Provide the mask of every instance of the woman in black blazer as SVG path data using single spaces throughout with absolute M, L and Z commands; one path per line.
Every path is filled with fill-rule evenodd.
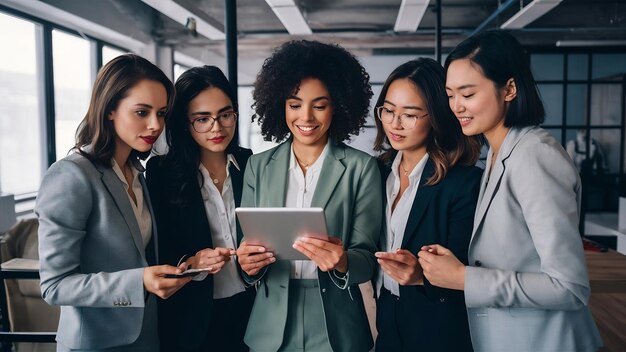
M 474 166 L 479 154 L 479 141 L 463 136 L 459 123 L 448 106 L 443 68 L 434 60 L 423 58 L 405 63 L 393 71 L 385 83 L 377 103 L 376 114 L 377 136 L 374 149 L 384 151 L 379 160 L 382 177 L 382 187 L 386 195 L 385 226 L 380 246 L 383 251 L 375 253 L 380 267 L 376 282 L 377 298 L 377 351 L 472 351 L 463 292 L 445 289 L 431 285 L 424 277 L 416 256 L 422 246 L 431 243 L 444 243 L 459 257 L 466 261 L 479 185 L 482 170 Z
M 234 210 L 240 203 L 244 170 L 251 151 L 238 146 L 237 124 L 237 109 L 232 88 L 223 73 L 215 66 L 204 66 L 190 69 L 181 75 L 176 84 L 176 98 L 171 118 L 166 121 L 167 155 L 151 158 L 147 166 L 147 181 L 152 196 L 160 237 L 158 252 L 160 261 L 166 263 L 186 263 L 188 269 L 202 269 L 184 289 L 179 291 L 174 300 L 159 302 L 159 331 L 162 351 L 247 351 L 243 338 L 254 299 L 254 290 L 245 286 L 231 257 L 235 254 L 237 230 Z

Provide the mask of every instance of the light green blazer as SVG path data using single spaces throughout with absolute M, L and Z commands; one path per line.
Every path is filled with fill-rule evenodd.
M 365 153 L 340 143 L 330 143 L 311 205 L 324 208 L 329 234 L 341 238 L 348 256 L 348 279 L 346 283 L 333 278 L 333 273 L 318 271 L 319 291 L 322 298 L 329 341 L 334 351 L 368 351 L 373 345 L 372 337 L 358 284 L 371 280 L 375 266 L 375 258 L 373 254 L 376 250 L 381 226 L 382 202 L 382 191 L 380 187 L 380 176 L 375 159 Z M 276 261 L 256 277 L 247 277 L 248 281 L 261 280 L 245 336 L 245 342 L 255 351 L 277 351 L 282 344 L 287 316 L 289 284 L 289 261 Z M 251 156 L 245 172 L 241 206 L 248 207 L 281 207 L 285 205 L 291 144 L 289 140 L 270 150 Z

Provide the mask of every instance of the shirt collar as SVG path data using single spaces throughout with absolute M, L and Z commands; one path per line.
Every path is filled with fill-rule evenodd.
M 227 154 L 227 162 L 226 166 L 227 176 L 229 173 L 229 169 L 231 164 L 239 171 L 241 171 L 239 166 L 233 154 Z M 208 171 L 200 161 L 199 165 L 199 169 L 202 170 L 206 171 L 208 176 Z
M 420 161 L 416 165 L 408 176 L 409 179 L 412 179 L 422 174 L 424 168 L 429 157 L 427 152 Z M 402 158 L 403 152 L 399 151 L 393 161 L 391 169 L 394 176 L 398 177 L 398 171 Z
M 132 165 L 131 170 L 133 174 L 133 182 L 138 179 L 139 173 L 143 173 L 144 169 L 138 159 L 130 159 Z M 126 187 L 129 187 L 125 177 L 121 168 L 114 158 L 111 159 L 112 167 L 113 171 L 115 172 L 118 177 Z
M 229 168 L 231 164 L 239 171 L 241 171 L 239 166 L 233 154 L 228 154 L 227 157 L 227 169 Z
M 315 162 L 308 167 L 308 171 L 316 171 L 321 169 L 323 162 L 325 158 L 328 153 L 329 147 L 331 140 L 329 137 L 328 140 L 322 152 Z M 293 143 L 291 146 L 290 153 L 289 170 L 293 170 L 298 166 L 294 151 L 293 150 Z

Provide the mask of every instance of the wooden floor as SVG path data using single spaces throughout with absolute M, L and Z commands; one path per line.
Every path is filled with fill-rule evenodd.
M 591 311 L 604 342 L 603 352 L 621 352 L 626 351 L 626 256 L 610 249 L 608 252 L 601 252 L 585 251 L 588 268 L 592 294 L 589 303 Z
M 600 331 L 604 344 L 603 352 L 621 352 L 626 351 L 626 293 L 592 293 L 589 304 L 593 316 L 597 326 Z

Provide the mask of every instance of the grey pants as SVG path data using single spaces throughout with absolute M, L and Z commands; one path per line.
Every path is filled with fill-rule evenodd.
M 318 285 L 318 281 L 314 279 L 296 279 L 290 281 L 289 286 L 288 313 L 283 341 L 279 351 L 284 352 L 306 351 L 307 352 L 327 352 L 332 351 L 327 332 L 323 305 Z

